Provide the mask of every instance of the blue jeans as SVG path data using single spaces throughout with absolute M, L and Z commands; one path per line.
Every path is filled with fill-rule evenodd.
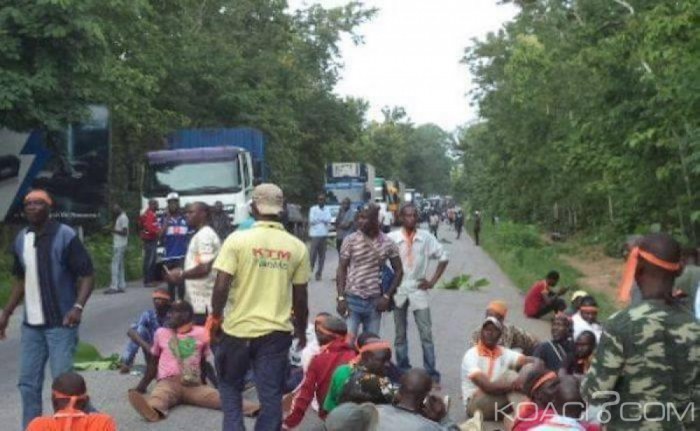
M 242 394 L 246 373 L 252 364 L 261 409 L 255 425 L 255 431 L 276 431 L 282 428 L 282 397 L 289 364 L 288 355 L 292 340 L 291 334 L 284 332 L 273 332 L 258 338 L 240 338 L 224 335 L 216 349 L 216 363 L 223 414 L 223 431 L 245 431 L 242 409 Z
M 18 386 L 21 394 L 23 411 L 22 416 L 23 430 L 27 427 L 30 421 L 42 415 L 42 393 L 46 363 L 49 363 L 51 374 L 54 379 L 63 373 L 73 370 L 73 357 L 77 347 L 78 339 L 78 328 L 60 327 L 39 329 L 23 325 L 21 329 L 21 358 L 19 382 Z
M 434 382 L 440 383 L 440 374 L 436 368 L 436 361 L 435 350 L 432 335 L 432 326 L 430 308 L 412 311 L 413 312 L 420 338 L 423 354 L 423 367 L 432 378 Z M 396 332 L 395 341 L 395 346 L 397 365 L 402 372 L 410 370 L 411 366 L 409 361 L 407 336 L 408 312 L 409 303 L 407 300 L 402 307 L 396 307 L 393 312 Z
M 381 320 L 381 314 L 377 309 L 377 303 L 380 296 L 364 299 L 355 295 L 347 294 L 346 297 L 349 313 L 346 321 L 349 333 L 355 336 L 359 335 L 359 328 L 362 324 L 362 332 L 370 332 L 379 335 Z

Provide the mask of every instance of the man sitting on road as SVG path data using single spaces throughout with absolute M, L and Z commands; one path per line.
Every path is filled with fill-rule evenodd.
M 537 282 L 530 288 L 526 295 L 524 303 L 524 313 L 527 317 L 534 318 L 540 318 L 551 312 L 555 313 L 566 309 L 566 304 L 564 300 L 560 298 L 569 288 L 563 288 L 556 291 L 551 290 L 559 283 L 560 276 L 557 271 L 550 271 L 547 275 L 545 279 Z
M 120 359 L 120 372 L 124 374 L 128 373 L 133 365 L 136 354 L 141 346 L 147 363 L 148 361 L 149 351 L 154 338 L 155 332 L 164 325 L 165 319 L 172 302 L 170 294 L 166 288 L 157 288 L 152 294 L 153 308 L 143 312 L 136 323 L 128 330 L 127 335 L 130 339 Z M 144 343 L 149 347 L 145 348 Z
M 117 427 L 115 421 L 109 415 L 97 413 L 88 413 L 88 407 L 89 400 L 85 380 L 78 373 L 69 372 L 59 375 L 52 384 L 52 402 L 55 414 L 51 417 L 43 417 L 35 418 L 29 425 L 26 431 L 116 431 Z
M 468 416 L 473 417 L 477 411 L 481 411 L 485 420 L 501 420 L 496 417 L 497 409 L 505 406 L 511 402 L 516 405 L 517 373 L 511 371 L 520 369 L 524 365 L 537 360 L 498 345 L 498 341 L 501 335 L 503 326 L 500 320 L 494 317 L 488 317 L 483 321 L 479 343 L 466 352 L 463 359 L 461 369 L 462 395 L 464 405 Z
M 534 351 L 533 356 L 543 361 L 546 368 L 551 371 L 558 372 L 564 361 L 573 351 L 573 344 L 571 340 L 571 321 L 569 317 L 562 313 L 558 313 L 554 318 L 552 322 L 551 331 L 552 339 L 541 343 L 537 345 Z
M 294 396 L 291 413 L 285 419 L 284 426 L 288 428 L 294 428 L 301 422 L 308 407 L 315 396 L 318 403 L 322 405 L 328 392 L 332 376 L 337 367 L 347 363 L 357 355 L 354 349 L 348 345 L 346 338 L 347 332 L 347 326 L 342 320 L 332 316 L 323 316 L 318 318 L 315 327 L 316 337 L 321 348 L 320 353 L 313 357 L 299 389 Z M 318 417 L 325 418 L 326 412 L 321 407 Z
M 441 397 L 431 394 L 432 386 L 432 378 L 427 372 L 421 369 L 413 369 L 404 374 L 393 405 L 377 405 L 379 416 L 378 431 L 392 431 L 396 430 L 407 431 L 457 431 L 461 429 L 450 420 L 445 403 Z
M 582 299 L 578 312 L 572 316 L 573 332 L 573 338 L 576 339 L 579 335 L 585 331 L 589 331 L 595 334 L 596 341 L 599 341 L 603 331 L 603 328 L 597 320 L 598 310 L 598 306 L 596 300 L 591 296 L 587 296 Z
M 376 404 L 388 404 L 393 401 L 397 388 L 386 375 L 387 366 L 391 359 L 391 345 L 381 339 L 367 344 L 360 349 L 360 360 L 344 386 L 340 398 L 340 403 L 349 402 L 361 403 L 368 402 Z
M 571 375 L 581 377 L 587 373 L 593 359 L 593 355 L 595 351 L 597 342 L 594 333 L 590 331 L 584 331 L 575 338 L 574 351 L 563 361 L 560 373 L 564 375 Z
M 526 355 L 531 355 L 539 342 L 538 338 L 515 325 L 509 325 L 504 322 L 508 311 L 508 307 L 505 301 L 501 300 L 494 300 L 488 304 L 486 312 L 486 317 L 496 317 L 502 324 L 502 332 L 498 344 L 503 347 L 521 352 Z M 481 335 L 481 328 L 477 328 L 472 335 L 472 345 L 477 345 Z
M 377 337 L 368 337 L 360 336 L 358 339 L 359 355 L 349 363 L 338 367 L 332 375 L 330 386 L 322 407 L 326 412 L 330 412 L 341 403 L 349 400 L 344 398 L 345 388 L 357 370 L 361 370 L 369 382 L 373 382 L 373 391 L 377 397 L 386 403 L 384 393 L 392 393 L 395 386 L 387 376 L 391 354 L 391 346 Z
M 172 304 L 165 326 L 156 331 L 147 370 L 138 386 L 134 389 L 129 390 L 129 401 L 134 409 L 147 421 L 154 422 L 164 419 L 173 407 L 184 404 L 213 409 L 221 409 L 219 393 L 216 389 L 202 383 L 203 365 L 210 351 L 208 335 L 203 327 L 193 325 L 193 308 L 188 302 L 182 301 Z M 149 384 L 157 376 L 156 386 L 148 397 L 143 396 Z M 250 404 L 248 412 L 251 414 L 258 410 L 258 406 Z

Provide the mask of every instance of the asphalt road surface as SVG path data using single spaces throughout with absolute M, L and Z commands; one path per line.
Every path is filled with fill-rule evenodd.
M 457 421 L 464 420 L 464 415 L 460 398 L 460 366 L 462 357 L 468 346 L 468 336 L 481 323 L 486 304 L 493 299 L 505 299 L 510 305 L 508 321 L 526 329 L 541 337 L 547 337 L 549 330 L 545 322 L 526 319 L 522 313 L 523 298 L 507 277 L 482 249 L 475 246 L 468 236 L 455 241 L 455 233 L 442 225 L 439 234 L 450 255 L 450 261 L 443 281 L 462 274 L 470 274 L 474 279 L 487 278 L 491 284 L 477 292 L 466 292 L 439 290 L 433 291 L 431 307 L 438 367 L 442 374 L 442 390 L 452 398 L 451 417 Z M 114 416 L 121 430 L 133 431 L 184 430 L 220 430 L 222 416 L 220 412 L 188 407 L 176 407 L 166 420 L 153 424 L 146 423 L 131 409 L 126 397 L 126 390 L 136 385 L 139 376 L 121 375 L 116 371 L 85 372 L 91 398 L 97 409 Z M 97 291 L 87 305 L 80 331 L 81 340 L 95 345 L 104 356 L 121 351 L 126 340 L 125 334 L 130 324 L 145 309 L 150 306 L 150 289 L 143 288 L 137 283 L 131 283 L 125 294 L 106 296 Z M 19 363 L 21 310 L 17 310 L 11 322 L 7 339 L 0 343 L 0 394 L 4 395 L 0 408 L 0 422 L 3 430 L 20 429 L 21 408 L 19 393 L 16 387 Z M 337 255 L 334 248 L 329 246 L 322 282 L 310 282 L 309 292 L 311 317 L 319 311 L 335 311 L 335 271 L 337 264 Z M 409 321 L 409 343 L 411 364 L 418 367 L 422 366 L 422 354 L 414 322 Z M 393 317 L 387 314 L 383 318 L 381 335 L 393 342 Z M 44 412 L 50 412 L 50 374 L 47 368 L 44 395 Z M 308 429 L 319 421 L 309 409 L 305 421 L 298 429 Z M 137 364 L 143 360 L 139 353 Z M 252 430 L 252 420 L 247 423 Z

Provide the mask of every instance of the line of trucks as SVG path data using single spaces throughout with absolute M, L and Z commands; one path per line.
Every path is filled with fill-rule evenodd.
M 63 130 L 51 132 L 40 130 L 21 132 L 0 128 L 0 220 L 6 223 L 21 222 L 22 198 L 30 188 L 45 188 L 54 198 L 54 217 L 73 226 L 102 226 L 109 221 L 109 174 L 111 167 L 110 113 L 106 106 L 94 105 L 89 107 L 90 117 L 82 122 L 69 125 Z M 163 150 L 147 152 L 141 168 L 141 210 L 145 209 L 149 199 L 156 199 L 161 209 L 166 207 L 166 195 L 177 192 L 183 205 L 197 200 L 212 204 L 220 200 L 234 227 L 247 218 L 254 183 L 267 180 L 269 173 L 265 152 L 266 141 L 262 132 L 254 128 L 236 128 L 188 129 L 177 130 L 167 136 Z M 347 163 L 330 163 L 326 166 L 325 189 L 333 216 L 337 214 L 340 202 L 347 196 L 355 206 L 370 201 L 384 203 L 389 211 L 397 214 L 401 204 L 420 196 L 400 182 L 377 177 L 373 166 L 367 163 L 351 162 Z

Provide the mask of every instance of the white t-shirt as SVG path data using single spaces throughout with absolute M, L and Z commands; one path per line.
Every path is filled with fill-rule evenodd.
M 591 324 L 582 318 L 579 311 L 572 316 L 573 330 L 573 339 L 576 340 L 580 334 L 586 331 L 589 331 L 595 334 L 596 342 L 600 342 L 600 339 L 602 335 L 602 327 L 600 324 L 596 323 Z
M 393 213 L 388 211 L 385 207 L 381 207 L 380 209 L 379 216 L 379 220 L 382 226 L 391 226 L 393 223 Z
M 121 231 L 126 228 L 127 235 L 125 236 L 116 234 L 113 234 L 113 247 L 126 247 L 128 243 L 128 235 L 129 221 L 127 216 L 125 212 L 122 212 L 117 218 L 114 226 L 114 230 Z
M 203 263 L 208 263 L 214 260 L 218 254 L 221 248 L 221 242 L 215 231 L 209 226 L 205 226 L 199 230 L 195 234 L 190 240 L 184 262 L 184 270 L 187 271 Z M 185 280 L 186 293 L 189 301 L 191 303 L 196 314 L 203 314 L 211 310 L 211 298 L 216 278 L 216 271 L 212 269 L 208 276 L 198 279 L 189 279 Z
M 493 382 L 497 380 L 509 370 L 515 369 L 524 361 L 525 356 L 513 350 L 499 346 L 500 355 L 493 359 L 489 357 L 480 355 L 478 346 L 474 346 L 467 351 L 464 356 L 461 367 L 462 395 L 463 402 L 465 407 L 478 388 L 471 379 L 478 374 L 482 374 L 487 375 L 489 381 Z

